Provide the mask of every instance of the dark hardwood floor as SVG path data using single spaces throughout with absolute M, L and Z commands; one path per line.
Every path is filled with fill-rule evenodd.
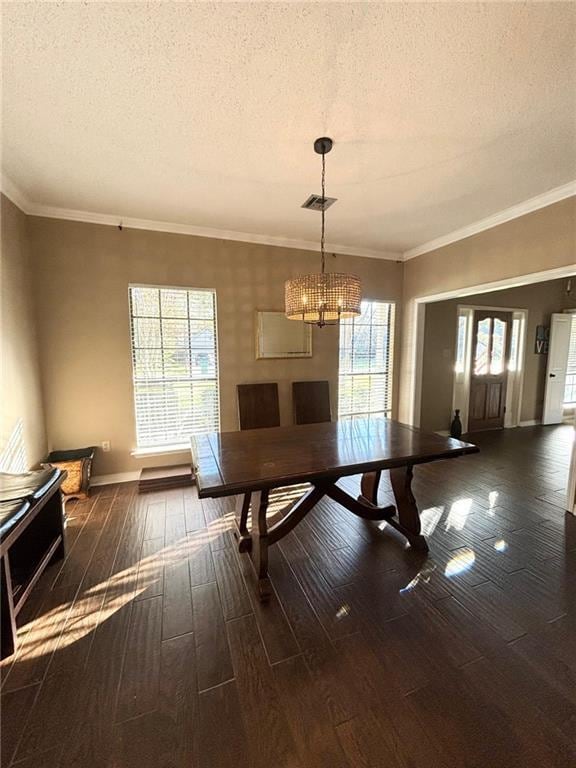
M 361 521 L 331 502 L 324 502 L 272 551 L 270 571 L 275 593 L 267 606 L 254 599 L 255 578 L 248 560 L 237 555 L 230 532 L 231 500 L 200 502 L 189 488 L 137 496 L 135 484 L 101 487 L 88 502 L 69 503 L 68 560 L 46 572 L 26 607 L 17 656 L 2 663 L 2 765 L 30 768 L 96 767 L 301 768 L 428 767 L 520 768 L 576 765 L 576 519 L 563 513 L 560 490 L 565 488 L 571 429 L 535 427 L 474 436 L 483 451 L 474 457 L 416 467 L 414 486 L 431 552 L 427 555 L 413 553 L 390 527 Z

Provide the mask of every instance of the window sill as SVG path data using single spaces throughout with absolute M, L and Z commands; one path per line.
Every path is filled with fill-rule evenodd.
M 190 445 L 186 443 L 184 444 L 163 446 L 144 448 L 137 448 L 131 451 L 131 456 L 137 458 L 141 458 L 174 454 L 183 453 L 190 451 Z

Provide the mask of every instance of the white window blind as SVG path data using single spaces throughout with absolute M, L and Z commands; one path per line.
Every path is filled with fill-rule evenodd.
M 571 324 L 571 328 L 567 366 L 566 384 L 565 388 L 564 405 L 576 405 L 576 313 L 572 315 Z
M 379 301 L 362 301 L 362 316 L 341 321 L 340 326 L 339 382 L 339 397 L 338 408 L 339 418 L 368 415 L 390 416 L 392 406 L 392 378 L 394 319 L 395 304 Z
M 186 445 L 192 433 L 219 430 L 219 399 L 215 291 L 143 286 L 130 286 L 129 291 L 137 445 L 140 448 Z

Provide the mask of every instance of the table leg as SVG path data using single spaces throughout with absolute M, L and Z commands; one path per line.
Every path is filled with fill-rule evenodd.
M 374 506 L 378 506 L 378 489 L 381 476 L 381 471 L 363 473 L 361 480 L 361 493 L 358 497 L 358 501 Z
M 9 561 L 8 556 L 8 552 L 0 558 L 0 586 L 1 632 L 0 656 L 2 659 L 13 654 L 16 648 L 16 626 Z
M 334 483 L 329 483 L 317 486 L 323 493 L 359 517 L 366 520 L 377 521 L 385 520 L 389 521 L 396 514 L 396 508 L 392 505 L 384 507 L 379 507 L 372 503 L 362 495 L 356 499 L 351 496 L 344 490 Z
M 268 553 L 269 543 L 267 520 L 267 513 L 269 497 L 269 490 L 264 490 L 253 493 L 252 522 L 252 546 L 250 554 L 258 579 L 258 588 L 260 600 L 265 602 L 270 596 L 272 591 L 270 581 L 268 577 Z
M 406 537 L 414 549 L 422 551 L 428 551 L 428 546 L 425 538 L 421 533 L 420 517 L 411 486 L 413 475 L 413 466 L 409 466 L 390 469 L 390 479 L 395 498 L 398 515 L 398 523 L 394 523 L 394 527 Z
M 60 489 L 58 490 L 46 504 L 46 509 L 44 513 L 46 520 L 50 522 L 47 529 L 54 528 L 56 535 L 61 534 L 61 541 L 50 562 L 52 563 L 65 558 L 66 554 L 66 519 L 64 498 Z
M 252 493 L 245 493 L 236 497 L 236 507 L 235 520 L 237 529 L 234 533 L 238 541 L 239 552 L 249 552 L 252 546 L 252 540 L 247 527 L 247 520 L 249 512 Z

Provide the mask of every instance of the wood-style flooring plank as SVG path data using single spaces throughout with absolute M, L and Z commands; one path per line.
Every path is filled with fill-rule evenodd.
M 297 655 L 301 650 L 282 606 L 274 589 L 266 602 L 260 602 L 258 595 L 258 580 L 253 566 L 247 554 L 241 554 L 235 551 L 235 555 L 245 582 L 252 609 L 257 621 L 269 662 L 273 664 Z
M 198 498 L 193 498 L 189 495 L 185 495 L 184 502 L 184 508 L 186 528 L 187 532 L 193 532 L 204 529 L 206 527 L 206 523 L 202 506 L 202 502 Z
M 297 656 L 273 665 L 273 674 L 290 730 L 301 762 L 303 766 L 331 766 L 331 768 L 351 768 L 355 763 L 349 763 L 335 737 L 335 732 L 325 703 L 319 695 L 302 656 Z
M 379 722 L 381 734 L 396 755 L 403 759 L 402 765 L 441 768 L 449 768 L 448 764 L 442 760 L 411 706 L 408 699 L 396 684 L 390 672 L 395 660 L 386 655 L 383 660 L 374 649 L 374 639 L 363 632 L 340 640 L 337 644 L 338 650 L 349 663 L 354 673 L 362 701 L 361 713 L 354 718 L 338 726 L 337 733 L 343 744 L 346 739 L 346 750 L 349 755 L 352 749 L 364 751 L 363 743 L 355 744 L 358 740 L 358 726 L 347 727 L 348 723 L 361 722 L 366 715 L 373 721 L 375 717 Z M 377 756 L 370 757 L 373 752 L 369 752 L 369 763 L 378 765 Z M 373 736 L 368 732 L 367 737 L 371 744 Z M 386 757 L 388 750 L 383 750 L 382 757 Z M 359 760 L 360 756 L 356 753 L 354 759 Z
M 231 543 L 229 533 L 232 527 L 231 521 L 228 517 L 228 512 L 225 499 L 203 499 L 202 506 L 206 523 L 206 527 L 211 551 L 213 552 L 230 547 Z
M 177 489 L 172 489 L 165 492 L 166 506 L 166 514 L 167 518 L 173 515 L 184 516 L 184 494 L 182 488 L 175 488 Z
M 538 685 L 530 698 L 518 694 L 526 691 L 526 686 L 522 684 L 524 676 L 521 669 L 519 674 L 509 674 L 509 658 L 497 668 L 492 660 L 480 659 L 462 670 L 468 689 L 475 697 L 480 697 L 501 714 L 501 721 L 506 723 L 511 744 L 516 743 L 520 745 L 516 759 L 519 765 L 535 765 L 553 768 L 567 768 L 576 764 L 576 743 L 573 736 L 576 719 L 573 708 L 568 730 L 571 740 L 546 716 L 546 707 L 538 708 Z M 558 700 L 554 708 L 558 711 Z M 524 762 L 519 762 L 521 754 Z
M 150 497 L 147 507 L 146 520 L 146 524 L 144 536 L 145 539 L 164 539 L 166 518 L 166 503 L 164 500 L 160 501 L 153 501 L 154 497 Z
M 187 550 L 189 559 L 190 582 L 193 587 L 202 585 L 216 581 L 216 575 L 214 569 L 212 557 L 207 530 L 202 530 L 187 534 L 188 542 Z
M 252 768 L 249 753 L 249 731 L 245 730 L 238 693 L 236 680 L 231 680 L 223 684 L 200 693 L 199 698 L 200 717 L 199 722 L 199 768 Z
M 162 636 L 164 640 L 192 632 L 194 628 L 192 601 L 192 590 L 190 582 L 189 564 L 187 558 L 183 557 L 180 561 L 173 562 L 165 566 L 164 575 L 163 615 L 162 624 Z
M 300 759 L 264 650 L 254 616 L 247 616 L 227 622 L 227 629 L 241 709 L 245 727 L 250 736 L 248 747 L 251 757 L 251 764 L 256 768 L 267 768 L 274 765 L 289 766 L 295 768 L 304 768 L 305 764 Z
M 82 678 L 81 670 L 75 668 L 70 671 L 60 672 L 49 676 L 43 681 L 26 723 L 16 754 L 16 760 L 28 758 L 35 754 L 47 751 L 60 745 L 68 740 L 73 729 L 78 710 L 73 692 L 80 689 Z
M 290 535 L 281 541 L 280 548 L 301 585 L 309 601 L 328 635 L 332 639 L 350 634 L 359 630 L 359 625 L 354 614 L 343 610 L 341 601 L 301 545 L 295 535 Z
M 387 722 L 374 711 L 369 711 L 360 717 L 356 717 L 344 723 L 340 724 L 337 728 L 338 739 L 344 751 L 351 766 L 367 768 L 404 768 L 406 764 L 398 752 L 398 748 L 394 742 L 397 737 Z
M 0 701 L 0 706 L 2 713 L 2 724 L 0 748 L 0 765 L 8 766 L 11 762 L 25 728 L 27 719 L 40 689 L 40 683 L 2 694 Z
M 42 680 L 46 675 L 52 656 L 60 641 L 60 637 L 74 602 L 77 586 L 66 585 L 48 591 L 37 614 L 31 623 L 22 639 L 22 644 L 18 651 L 15 662 L 8 669 L 3 679 L 3 690 L 14 690 Z
M 60 745 L 29 757 L 14 763 L 15 768 L 54 768 L 58 765 L 64 748 Z
M 137 601 L 133 603 L 116 710 L 116 721 L 120 722 L 154 710 L 157 704 L 159 686 L 160 664 L 160 647 L 162 628 L 162 600 L 159 596 L 145 600 Z
M 576 623 L 571 618 L 566 618 L 544 625 L 539 632 L 527 634 L 513 643 L 510 647 L 514 652 L 522 657 L 531 667 L 538 678 L 544 678 L 546 686 L 557 691 L 568 698 L 571 702 L 576 704 L 576 655 L 573 650 L 576 645 Z
M 236 618 L 252 613 L 252 605 L 248 596 L 245 584 L 239 569 L 236 557 L 231 547 L 213 552 L 213 561 L 219 592 L 223 614 L 225 620 Z
M 152 711 L 117 725 L 115 743 L 116 763 L 124 768 L 156 768 L 160 766 L 198 766 L 198 724 L 199 716 L 194 639 L 192 635 L 188 634 L 162 642 L 161 648 L 159 693 L 156 708 Z
M 185 517 L 183 512 L 172 512 L 172 514 L 167 514 L 165 524 L 165 545 L 168 547 L 172 547 L 177 550 L 177 545 L 185 541 L 186 539 L 186 532 Z
M 193 588 L 193 604 L 198 681 L 198 686 L 200 691 L 213 687 L 233 678 L 234 676 L 217 584 L 213 582 Z
M 164 590 L 164 535 L 160 536 L 162 537 L 145 539 L 142 546 L 140 561 L 138 565 L 137 593 L 136 600 L 144 600 L 162 595 Z
M 333 644 L 329 640 L 309 602 L 303 592 L 298 581 L 280 552 L 275 552 L 271 558 L 270 571 L 279 598 L 283 606 L 314 683 L 329 713 L 333 725 L 343 722 L 354 716 L 358 710 L 358 697 L 350 671 L 341 659 Z
M 97 768 L 114 764 L 114 724 L 117 695 L 123 667 L 123 656 L 117 653 L 107 654 L 104 647 L 98 646 L 92 651 L 85 668 L 77 673 L 73 698 L 74 706 L 61 757 L 56 768 Z M 124 629 L 127 633 L 127 622 Z
M 99 539 L 105 528 L 107 520 L 112 508 L 114 497 L 98 497 L 73 547 L 67 550 L 66 558 L 61 564 L 61 568 L 53 583 L 52 588 L 68 586 L 72 589 L 76 590 L 84 574 L 86 568 L 98 544 Z
M 540 765 L 526 760 L 531 751 L 528 744 L 524 745 L 519 742 L 505 713 L 490 701 L 470 692 L 460 673 L 426 686 L 410 694 L 409 701 L 444 762 L 451 766 L 456 765 L 486 767 L 503 764 L 515 768 L 525 768 L 530 765 Z

